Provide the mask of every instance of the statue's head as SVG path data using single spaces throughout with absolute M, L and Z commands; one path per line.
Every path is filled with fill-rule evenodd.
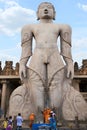
M 47 2 L 42 2 L 39 6 L 37 12 L 37 20 L 42 19 L 51 19 L 55 20 L 55 9 L 53 5 L 51 3 Z

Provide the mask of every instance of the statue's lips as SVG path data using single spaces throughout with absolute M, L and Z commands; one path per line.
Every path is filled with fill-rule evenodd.
M 48 14 L 48 11 L 46 10 L 45 9 L 44 14 Z

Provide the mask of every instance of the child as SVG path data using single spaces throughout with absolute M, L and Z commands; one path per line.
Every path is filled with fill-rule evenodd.
M 4 129 L 2 130 L 6 130 L 6 129 L 8 125 L 8 119 L 7 116 L 3 122 L 3 127 Z

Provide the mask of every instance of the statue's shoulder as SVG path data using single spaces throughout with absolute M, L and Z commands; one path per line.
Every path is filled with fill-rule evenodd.
M 31 30 L 32 30 L 32 29 L 34 25 L 35 24 L 26 24 L 28 25 L 24 25 L 22 28 L 22 31 Z
M 67 31 L 71 32 L 72 30 L 71 26 L 67 24 L 61 24 L 60 27 L 61 27 L 61 31 Z
M 58 29 L 63 32 L 66 31 L 67 31 L 71 32 L 72 30 L 71 26 L 67 24 L 54 23 L 53 25 L 57 28 L 55 29 Z

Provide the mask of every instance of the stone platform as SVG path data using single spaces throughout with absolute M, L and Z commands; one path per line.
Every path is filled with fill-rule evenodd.
M 78 128 L 71 128 L 71 129 L 66 127 L 62 127 L 60 128 L 55 129 L 58 130 L 87 130 L 87 128 L 82 128 L 76 129 Z M 29 128 L 22 128 L 22 130 L 32 130 Z M 1 127 L 0 130 L 2 130 Z M 16 129 L 11 129 L 14 130 Z M 46 130 L 48 129 L 43 129 Z M 35 128 L 35 130 L 36 130 L 36 129 Z
M 56 130 L 87 130 L 87 128 L 79 128 L 79 129 L 76 128 L 67 128 L 67 127 L 61 127 L 56 129 Z M 22 130 L 32 130 L 30 128 L 22 128 Z M 0 128 L 0 130 L 3 130 L 3 128 Z M 12 129 L 12 130 L 16 130 L 16 129 Z M 44 130 L 48 130 L 48 129 L 44 129 Z M 34 130 L 36 130 L 35 128 Z M 39 129 L 38 130 L 39 130 Z M 42 129 L 43 130 L 43 129 Z M 51 129 L 50 130 L 51 130 Z

